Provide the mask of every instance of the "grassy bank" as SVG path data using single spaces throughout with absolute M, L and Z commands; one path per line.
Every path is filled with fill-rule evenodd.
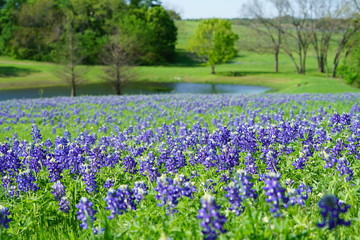
M 269 54 L 257 54 L 243 51 L 239 45 L 239 56 L 229 63 L 216 66 L 217 75 L 211 75 L 209 67 L 195 61 L 190 58 L 184 49 L 186 48 L 187 41 L 196 27 L 197 22 L 193 21 L 181 21 L 177 22 L 179 33 L 177 47 L 177 57 L 175 62 L 166 66 L 141 66 L 134 69 L 136 78 L 133 81 L 166 82 L 185 82 L 208 83 L 224 83 L 233 84 L 256 85 L 270 87 L 272 92 L 294 93 L 315 92 L 319 93 L 344 92 L 356 92 L 360 90 L 347 85 L 340 79 L 327 78 L 325 74 L 319 74 L 316 69 L 316 60 L 314 55 L 310 52 L 307 64 L 307 75 L 301 75 L 297 74 L 289 58 L 285 55 L 280 55 L 280 73 L 273 73 L 273 56 Z M 48 63 L 29 61 L 16 60 L 8 57 L 0 57 L 0 89 L 19 88 L 25 88 L 43 86 L 54 86 L 66 84 L 59 77 L 57 73 L 60 67 L 54 64 Z M 82 66 L 82 71 L 86 72 L 87 83 L 95 83 L 103 81 L 102 75 L 103 71 L 101 66 Z M 240 39 L 246 37 L 249 30 L 240 26 L 234 26 L 235 31 L 240 35 Z

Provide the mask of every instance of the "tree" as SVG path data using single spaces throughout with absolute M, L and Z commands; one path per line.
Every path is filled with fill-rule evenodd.
M 123 86 L 128 79 L 131 78 L 131 71 L 130 73 L 131 66 L 134 62 L 136 57 L 135 54 L 135 49 L 136 45 L 132 39 L 128 37 L 124 34 L 119 33 L 112 36 L 108 44 L 104 47 L 101 59 L 102 59 L 102 62 L 108 67 L 104 70 L 106 75 L 105 80 L 109 82 L 113 87 L 117 95 L 121 95 Z
M 341 37 L 337 45 L 338 46 L 335 55 L 333 62 L 333 68 L 332 77 L 336 77 L 337 75 L 337 68 L 340 63 L 341 58 L 346 49 L 347 48 L 351 47 L 351 41 L 354 36 L 359 32 L 360 28 L 360 19 L 357 17 L 349 19 L 339 19 L 338 21 L 338 25 L 340 25 L 336 28 L 339 30 L 337 31 L 341 33 Z
M 357 85 L 357 87 L 360 87 L 360 39 L 358 39 L 356 46 L 353 47 L 347 56 L 344 61 L 344 64 L 339 67 L 339 75 L 343 77 L 346 83 L 350 84 L 351 85 Z
M 206 20 L 202 20 L 199 24 L 194 34 L 189 41 L 188 49 L 193 53 L 194 53 L 204 62 L 211 66 L 211 74 L 215 74 L 215 65 L 218 64 L 223 63 L 233 58 L 237 55 L 237 51 L 235 48 L 235 44 L 238 39 L 238 35 L 232 31 L 232 25 L 230 21 L 222 19 L 210 19 Z
M 40 60 L 47 61 L 51 60 L 50 54 L 54 47 L 54 43 L 60 39 L 61 35 L 61 24 L 64 16 L 62 12 L 58 7 L 55 0 L 37 0 L 33 2 L 27 2 L 21 5 L 19 9 L 14 11 L 14 13 L 16 28 L 13 32 L 10 44 L 14 48 L 13 55 L 18 58 L 25 59 Z
M 327 75 L 329 71 L 328 66 L 328 53 L 330 46 L 331 41 L 333 38 L 334 33 L 336 33 L 336 28 L 339 17 L 340 10 L 341 8 L 341 4 L 336 3 L 332 0 L 311 0 L 311 7 L 312 15 L 316 17 L 310 21 L 310 38 L 311 44 L 315 50 L 318 67 L 318 71 L 322 73 L 326 71 Z
M 147 14 L 147 21 L 149 25 L 152 30 L 153 36 L 153 42 L 151 43 L 154 48 L 155 53 L 157 54 L 160 60 L 164 62 L 172 60 L 175 54 L 175 46 L 177 38 L 177 29 L 175 25 L 174 20 L 170 17 L 168 13 L 162 6 L 157 6 L 152 8 L 148 9 Z
M 73 97 L 77 95 L 77 86 L 85 81 L 84 74 L 79 71 L 79 67 L 84 57 L 82 54 L 81 48 L 79 42 L 79 34 L 75 33 L 74 22 L 74 15 L 69 11 L 67 17 L 66 15 L 65 32 L 64 37 L 62 45 L 59 45 L 59 49 L 57 49 L 57 58 L 59 59 L 59 63 L 63 66 L 58 73 L 63 80 L 69 84 L 70 88 L 70 96 Z
M 282 23 L 283 19 L 289 8 L 289 4 L 287 0 L 271 0 L 270 2 L 273 6 L 275 11 L 275 15 L 273 19 L 265 17 L 265 5 L 263 1 L 256 0 L 252 0 L 247 4 L 243 6 L 244 11 L 251 17 L 255 19 L 255 21 L 250 21 L 246 26 L 258 33 L 247 42 L 241 42 L 242 46 L 251 51 L 261 53 L 272 53 L 274 56 L 274 71 L 277 72 L 279 71 L 279 56 L 284 36 L 285 31 Z

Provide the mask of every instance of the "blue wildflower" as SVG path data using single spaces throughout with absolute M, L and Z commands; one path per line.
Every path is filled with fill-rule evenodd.
M 9 223 L 11 220 L 11 218 L 9 218 L 10 213 L 8 208 L 1 205 L 0 206 L 0 226 L 2 226 L 4 228 L 9 228 L 8 222 Z
M 322 222 L 317 224 L 321 228 L 326 226 L 330 229 L 332 229 L 338 226 L 339 225 L 349 226 L 351 222 L 340 218 L 340 213 L 346 213 L 350 206 L 345 204 L 341 201 L 334 195 L 328 195 L 324 197 L 319 201 L 319 203 L 320 213 L 323 219 Z
M 226 217 L 220 213 L 220 206 L 217 205 L 215 201 L 214 197 L 207 193 L 205 193 L 201 200 L 201 208 L 198 212 L 198 214 L 197 218 L 202 220 L 200 224 L 200 225 L 203 229 L 202 232 L 204 236 L 204 239 L 209 240 L 215 240 L 220 233 L 225 233 L 226 231 L 223 227 L 226 221 Z
M 87 225 L 89 224 L 92 226 L 94 221 L 96 220 L 95 216 L 94 216 L 96 212 L 97 211 L 93 210 L 93 203 L 89 201 L 86 197 L 82 197 L 80 200 L 80 201 L 76 206 L 79 210 L 77 213 L 77 219 L 81 221 L 80 226 L 82 229 L 86 229 L 90 226 Z
M 227 197 L 231 206 L 230 206 L 229 210 L 235 211 L 237 216 L 243 212 L 244 208 L 242 205 L 242 203 L 245 199 L 250 198 L 256 199 L 258 197 L 257 196 L 256 192 L 252 189 L 253 185 L 253 183 L 251 183 L 251 175 L 247 173 L 244 171 L 238 171 L 233 179 L 233 180 L 228 186 L 224 187 L 224 190 L 228 193 L 224 195 Z
M 265 186 L 263 189 L 265 190 L 265 195 L 267 196 L 266 201 L 271 205 L 270 212 L 274 214 L 278 217 L 278 216 L 280 216 L 279 210 L 280 212 L 280 207 L 282 206 L 286 207 L 287 201 L 288 203 L 288 199 L 285 195 L 285 190 L 281 185 L 279 181 L 281 175 L 273 172 L 268 173 L 270 174 L 264 176 L 264 180 Z

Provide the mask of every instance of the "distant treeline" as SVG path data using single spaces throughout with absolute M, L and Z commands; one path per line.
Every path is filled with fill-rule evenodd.
M 143 0 L 23 0 L 0 0 L 0 55 L 6 55 L 21 59 L 57 62 L 69 45 L 76 48 L 77 55 L 81 55 L 83 64 L 101 64 L 101 54 L 105 47 L 114 36 L 132 43 L 132 52 L 136 59 L 137 64 L 148 65 L 160 64 L 171 61 L 174 57 L 177 34 L 177 29 L 173 21 L 179 17 L 175 12 L 164 9 L 159 1 Z

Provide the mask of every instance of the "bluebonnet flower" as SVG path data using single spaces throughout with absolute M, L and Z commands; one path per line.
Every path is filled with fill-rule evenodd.
M 230 175 L 225 173 L 221 175 L 219 182 L 229 183 L 229 182 L 231 179 Z
M 256 164 L 255 159 L 249 152 L 245 157 L 245 163 L 246 171 L 250 173 L 251 174 L 256 174 L 258 172 L 258 168 Z
M 155 165 L 155 155 L 151 152 L 149 152 L 147 157 L 144 157 L 140 162 L 140 171 L 142 175 L 147 176 L 149 177 L 151 181 L 153 181 L 161 174 L 158 172 L 158 168 Z
M 224 187 L 224 190 L 228 192 L 224 196 L 227 197 L 231 206 L 230 208 L 228 209 L 233 211 L 238 215 L 242 213 L 244 209 L 244 206 L 242 206 L 242 203 L 245 199 L 250 198 L 256 199 L 257 197 L 257 193 L 252 189 L 253 185 L 253 183 L 251 183 L 251 175 L 247 173 L 244 171 L 238 171 L 235 176 L 232 180 L 233 180 L 228 186 Z
M 223 227 L 226 221 L 226 217 L 220 213 L 220 206 L 217 205 L 215 201 L 214 197 L 207 193 L 205 193 L 201 200 L 201 209 L 199 209 L 197 218 L 201 220 L 200 226 L 203 228 L 202 232 L 204 236 L 204 239 L 209 240 L 215 240 L 220 233 L 225 233 L 226 231 Z
M 148 188 L 144 182 L 140 181 L 141 182 L 135 182 L 134 186 L 133 191 L 134 196 L 137 202 L 140 202 L 144 197 L 147 194 Z
M 64 195 L 65 197 L 66 192 L 65 191 L 65 186 L 60 182 L 62 181 L 57 181 L 57 183 L 56 181 L 52 187 L 53 191 L 51 193 L 55 196 L 53 197 L 57 200 L 60 200 Z
M 310 193 L 312 192 L 311 187 L 307 186 L 303 183 L 301 183 L 297 189 L 291 189 L 287 192 L 289 192 L 289 198 L 288 205 L 293 205 L 298 204 L 304 206 L 305 204 L 305 202 L 308 198 L 308 193 Z
M 339 225 L 349 226 L 351 222 L 340 218 L 340 213 L 346 213 L 350 206 L 345 204 L 341 201 L 334 195 L 326 195 L 326 196 L 322 198 L 319 202 L 320 213 L 322 217 L 323 218 L 321 223 L 318 223 L 318 227 L 323 227 L 327 226 L 329 229 L 333 229 Z
M 30 170 L 26 170 L 26 171 L 19 173 L 20 174 L 16 177 L 16 181 L 18 184 L 18 188 L 19 190 L 24 192 L 31 191 L 35 191 L 39 190 L 39 188 L 35 182 L 36 180 L 36 178 L 35 178 Z
M 280 207 L 282 206 L 286 207 L 286 205 L 288 201 L 288 197 L 285 196 L 285 190 L 281 185 L 279 181 L 281 175 L 273 172 L 271 172 L 267 175 L 265 175 L 263 180 L 265 184 L 264 191 L 265 189 L 265 195 L 267 196 L 266 200 L 270 205 L 271 206 L 270 211 L 272 213 L 276 216 L 280 216 Z
M 32 141 L 33 139 L 34 143 L 38 143 L 42 140 L 42 136 L 41 136 L 39 128 L 38 129 L 37 125 L 33 124 L 32 127 L 31 136 L 32 134 Z
M 61 172 L 62 174 L 62 170 L 61 168 L 54 157 L 50 158 L 49 156 L 46 158 L 49 158 L 46 163 L 49 174 L 50 182 L 55 182 L 61 179 L 62 179 Z
M 213 180 L 211 179 L 207 179 L 203 185 L 204 187 L 204 192 L 213 192 L 211 193 L 215 194 L 218 192 L 214 190 L 214 187 L 218 184 Z
M 172 213 L 176 212 L 174 209 L 177 204 L 178 204 L 178 200 L 181 196 L 181 190 L 174 184 L 174 180 L 172 178 L 165 176 L 167 175 L 161 175 L 163 176 L 157 178 L 157 185 L 155 189 L 158 193 L 155 197 L 161 202 L 157 204 L 160 206 L 165 206 L 167 214 L 168 213 Z
M 10 213 L 8 208 L 1 205 L 0 206 L 0 226 L 4 228 L 9 228 L 9 225 L 8 224 L 11 220 L 11 218 L 9 218 Z
M 192 198 L 193 193 L 196 192 L 196 188 L 193 183 L 194 182 L 190 182 L 188 178 L 184 177 L 186 176 L 182 174 L 177 174 L 174 179 L 174 182 L 176 186 L 180 189 L 181 195 L 190 198 Z
M 337 161 L 337 170 L 338 170 L 340 174 L 339 174 L 340 176 L 345 175 L 347 175 L 346 178 L 347 181 L 349 181 L 353 179 L 353 171 L 350 167 L 350 162 L 344 157 L 340 157 Z
M 66 198 L 65 196 L 61 198 L 58 205 L 59 205 L 59 210 L 63 212 L 68 213 L 70 209 L 70 203 L 67 198 L 67 196 Z
M 67 213 L 69 211 L 70 207 L 70 202 L 68 201 L 66 197 L 65 186 L 59 181 L 58 181 L 52 186 L 53 190 L 52 193 L 54 196 L 55 200 L 59 201 L 59 210 Z
M 183 196 L 191 198 L 192 197 L 192 193 L 196 191 L 196 189 L 189 181 L 184 175 L 178 175 L 173 179 L 164 175 L 160 176 L 162 177 L 157 178 L 157 185 L 155 189 L 158 193 L 156 196 L 157 199 L 160 200 L 159 206 L 165 206 L 167 213 L 173 213 L 177 211 L 174 209 L 178 203 L 179 199 Z
M 114 186 L 115 181 L 111 179 L 107 179 L 103 185 L 103 188 L 109 189 Z
M 77 219 L 81 221 L 80 226 L 82 229 L 86 229 L 90 226 L 87 225 L 90 224 L 92 227 L 93 225 L 93 224 L 96 219 L 94 215 L 95 215 L 96 211 L 94 210 L 93 209 L 93 203 L 89 201 L 86 197 L 82 197 L 80 200 L 80 201 L 77 205 L 76 203 L 76 208 L 78 208 L 77 217 Z
M 89 168 L 91 167 L 87 164 L 83 164 L 80 166 L 82 177 L 82 179 L 86 186 L 86 190 L 88 193 L 92 193 L 97 192 L 97 188 L 96 175 L 97 169 Z
M 129 156 L 127 156 L 123 159 L 123 163 L 125 170 L 125 172 L 132 173 L 130 174 L 135 174 L 138 170 L 136 169 L 137 165 L 137 163 L 133 157 L 128 155 Z
M 133 191 L 126 185 L 122 185 L 124 186 L 121 186 L 117 189 L 111 189 L 109 190 L 105 199 L 107 205 L 106 209 L 111 211 L 111 215 L 107 218 L 111 219 L 115 217 L 115 213 L 120 215 L 127 211 L 129 209 L 131 209 L 136 210 L 135 195 L 134 197 Z

